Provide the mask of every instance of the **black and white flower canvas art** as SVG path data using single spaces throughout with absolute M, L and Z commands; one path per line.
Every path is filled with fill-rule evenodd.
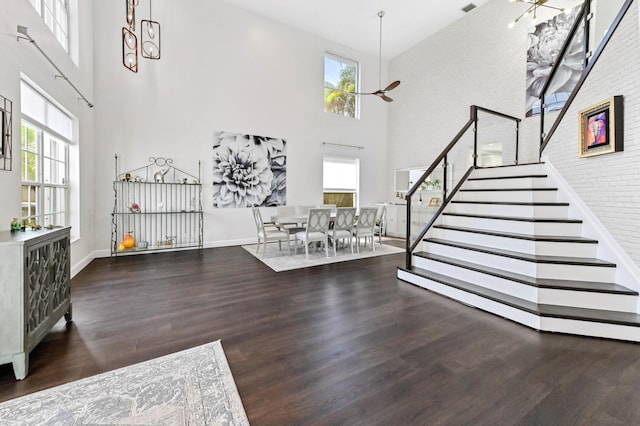
M 286 204 L 286 140 L 278 138 L 219 131 L 214 133 L 213 158 L 213 206 L 219 208 L 269 207 Z
M 536 115 L 540 113 L 540 103 L 539 98 L 541 90 L 546 83 L 563 45 L 580 11 L 580 5 L 562 13 L 547 21 L 540 23 L 528 36 L 526 91 L 526 116 Z M 562 108 L 581 75 L 583 67 L 583 31 L 581 27 L 574 38 L 549 87 L 545 96 L 546 111 L 552 111 Z

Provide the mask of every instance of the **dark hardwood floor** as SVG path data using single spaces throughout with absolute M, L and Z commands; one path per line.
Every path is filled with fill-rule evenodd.
M 403 253 L 280 273 L 276 273 L 238 247 L 193 251 L 119 258 L 115 263 L 98 258 L 72 280 L 73 324 L 60 323 L 31 354 L 30 375 L 23 381 L 14 381 L 11 365 L 0 366 L 0 401 L 220 339 L 252 425 L 347 424 L 351 425 L 518 424 L 562 425 L 587 424 L 637 424 L 640 420 L 640 344 L 542 333 L 458 303 L 395 279 L 396 267 L 404 261 Z

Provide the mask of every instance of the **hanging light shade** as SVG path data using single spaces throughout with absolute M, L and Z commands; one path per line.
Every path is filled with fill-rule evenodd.
M 149 20 L 141 20 L 141 55 L 146 58 L 151 59 L 160 59 L 161 52 L 160 51 L 160 25 L 158 22 Z
M 135 31 L 135 8 L 138 4 L 138 0 L 125 0 L 126 2 L 126 21 L 131 31 Z
M 141 54 L 144 58 L 153 59 L 160 59 L 161 52 L 160 49 L 160 23 L 152 20 L 152 9 L 151 0 L 149 0 L 149 20 L 141 20 Z
M 137 37 L 132 31 L 125 27 L 122 27 L 122 57 L 123 65 L 128 69 L 135 73 L 139 72 L 138 71 L 138 48 Z

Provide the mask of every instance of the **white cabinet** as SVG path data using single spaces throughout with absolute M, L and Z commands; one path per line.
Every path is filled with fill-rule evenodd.
M 71 322 L 70 277 L 70 227 L 57 229 L 20 232 L 13 234 L 7 231 L 0 233 L 0 364 L 12 363 L 16 379 L 20 380 L 26 377 L 28 370 L 29 353 L 39 343 L 62 316 Z
M 390 236 L 404 238 L 406 234 L 406 205 L 401 205 L 391 204 L 387 205 L 386 220 L 387 221 L 386 226 L 387 226 L 386 233 Z

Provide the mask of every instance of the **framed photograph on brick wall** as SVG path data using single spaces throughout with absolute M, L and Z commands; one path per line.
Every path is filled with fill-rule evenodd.
M 580 141 L 579 152 L 580 157 L 587 157 L 621 151 L 623 150 L 623 96 L 613 96 L 613 97 L 580 111 L 579 116 Z

